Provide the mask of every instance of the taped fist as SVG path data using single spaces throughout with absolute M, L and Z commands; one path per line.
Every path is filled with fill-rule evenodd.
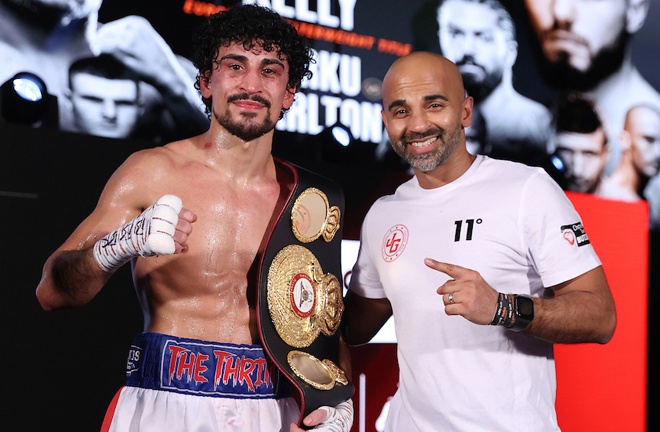
M 107 272 L 113 272 L 131 259 L 138 256 L 147 257 L 158 255 L 173 254 L 176 250 L 176 245 L 173 237 L 175 232 L 179 217 L 179 213 L 183 207 L 181 199 L 174 195 L 164 195 L 140 215 L 104 237 L 95 244 L 93 250 L 95 259 L 101 268 Z
M 349 399 L 342 402 L 335 407 L 323 406 L 312 412 L 305 418 L 303 423 L 307 426 L 316 426 L 312 429 L 318 432 L 350 432 L 354 418 L 354 409 L 352 400 Z M 290 432 L 302 430 L 293 424 L 290 429 Z

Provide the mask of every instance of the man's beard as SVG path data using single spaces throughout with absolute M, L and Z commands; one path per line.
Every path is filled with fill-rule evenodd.
M 461 73 L 465 89 L 468 95 L 472 96 L 477 104 L 487 98 L 502 81 L 503 73 L 501 69 L 496 70 L 492 72 L 488 72 L 486 69 L 479 65 L 472 59 L 468 57 L 465 57 L 456 63 L 460 70 L 462 65 L 469 64 L 475 65 L 484 71 L 484 75 L 482 79 L 475 75 L 470 73 Z
M 259 124 L 252 121 L 257 113 L 244 113 L 240 114 L 243 121 L 234 121 L 228 108 L 224 113 L 220 114 L 214 111 L 213 115 L 220 125 L 224 127 L 228 132 L 244 141 L 251 141 L 264 135 L 274 129 L 275 124 L 271 119 L 270 106 L 270 102 L 256 95 L 250 97 L 247 93 L 236 95 L 228 97 L 228 103 L 238 100 L 253 100 L 261 103 L 265 105 L 267 109 L 266 118 Z
M 587 193 L 592 194 L 596 193 L 598 186 L 599 181 L 578 176 L 568 175 L 568 189 L 575 192 Z
M 626 48 L 630 39 L 630 34 L 623 31 L 612 45 L 604 48 L 596 54 L 587 70 L 581 71 L 573 67 L 569 61 L 568 55 L 561 56 L 558 61 L 552 63 L 545 57 L 541 51 L 537 54 L 541 63 L 540 74 L 547 84 L 557 90 L 575 90 L 584 92 L 592 90 L 621 67 L 626 54 Z
M 455 129 L 453 132 L 449 133 L 444 129 L 438 128 L 433 128 L 421 133 L 409 133 L 402 136 L 393 147 L 396 153 L 402 158 L 414 169 L 423 172 L 431 171 L 439 166 L 447 160 L 453 153 L 458 146 L 461 138 L 460 128 Z M 435 137 L 443 143 L 436 147 L 435 151 L 417 155 L 411 155 L 408 151 L 409 142 L 422 140 L 431 137 Z

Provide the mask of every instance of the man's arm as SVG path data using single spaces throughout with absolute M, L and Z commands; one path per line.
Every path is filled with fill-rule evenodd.
M 113 273 L 104 271 L 95 260 L 93 250 L 94 244 L 117 227 L 125 223 L 139 213 L 137 207 L 134 212 L 127 209 L 123 203 L 125 199 L 120 200 L 108 198 L 114 194 L 114 184 L 119 183 L 111 178 L 100 198 L 94 210 L 47 260 L 44 266 L 41 279 L 36 290 L 37 297 L 43 309 L 49 311 L 61 308 L 83 305 L 91 300 L 102 288 L 109 279 Z M 118 177 L 116 172 L 113 178 Z
M 534 298 L 534 317 L 530 324 L 522 331 L 526 334 L 555 343 L 584 343 L 591 342 L 604 344 L 610 341 L 616 328 L 616 313 L 614 301 L 602 267 L 599 266 L 575 278 L 550 288 L 556 295 L 552 298 Z M 427 258 L 424 263 L 429 267 L 448 275 L 451 279 L 438 288 L 437 293 L 443 296 L 445 311 L 448 315 L 460 315 L 472 322 L 483 325 L 488 325 L 493 321 L 498 303 L 498 292 L 485 281 L 478 272 L 451 264 L 443 263 Z
M 532 336 L 557 343 L 573 343 L 592 342 L 604 344 L 610 341 L 615 331 L 617 319 L 614 301 L 602 267 L 599 266 L 571 280 L 550 288 L 555 293 L 555 297 L 546 299 L 534 298 L 534 319 L 523 332 Z
M 104 272 L 95 261 L 90 247 L 82 250 L 57 250 L 49 257 L 44 266 L 41 279 L 36 291 L 37 298 L 42 308 L 47 311 L 86 304 L 97 294 L 106 283 L 112 274 Z
M 46 262 L 41 281 L 37 288 L 37 297 L 43 308 L 48 311 L 59 308 L 77 306 L 89 302 L 101 289 L 116 270 L 133 258 L 178 253 L 187 250 L 186 241 L 192 229 L 192 223 L 197 218 L 190 211 L 182 208 L 181 199 L 172 195 L 167 195 L 162 197 L 153 205 L 143 211 L 140 215 L 101 238 L 91 226 L 99 226 L 94 220 L 102 221 L 104 213 L 99 207 Z M 85 235 L 86 240 L 79 242 L 74 241 L 89 232 L 95 234 Z M 73 244 L 78 244 L 78 249 L 68 249 Z
M 392 315 L 392 309 L 391 304 L 387 298 L 379 299 L 369 299 L 349 291 L 344 299 L 344 305 L 345 307 L 342 322 L 342 333 L 345 342 L 350 345 L 360 345 L 369 342 L 377 333 Z
M 106 184 L 94 210 L 46 261 L 36 294 L 43 309 L 48 311 L 60 308 L 82 305 L 90 301 L 104 286 L 116 269 L 133 258 L 139 256 L 149 256 L 159 253 L 177 253 L 187 250 L 187 239 L 192 230 L 192 224 L 196 219 L 196 215 L 182 206 L 180 198 L 169 195 L 159 198 L 150 196 L 153 186 L 145 185 L 144 181 L 157 182 L 168 175 L 168 170 L 159 168 L 162 164 L 160 160 L 167 151 L 160 147 L 134 153 L 114 173 Z

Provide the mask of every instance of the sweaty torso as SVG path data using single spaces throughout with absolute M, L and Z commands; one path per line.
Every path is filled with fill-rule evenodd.
M 148 185 L 157 189 L 153 201 L 163 194 L 170 193 L 177 195 L 182 199 L 184 207 L 194 212 L 198 216 L 188 240 L 189 251 L 181 254 L 137 259 L 134 271 L 136 286 L 145 317 L 145 330 L 211 341 L 248 344 L 258 341 L 254 303 L 258 263 L 258 251 L 276 205 L 280 189 L 273 173 L 250 181 L 237 181 L 218 168 L 177 155 L 167 161 L 169 175 L 160 177 L 157 185 Z

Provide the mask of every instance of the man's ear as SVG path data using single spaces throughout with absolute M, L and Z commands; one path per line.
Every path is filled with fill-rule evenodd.
M 629 0 L 626 12 L 626 31 L 630 34 L 636 33 L 643 25 L 648 14 L 649 6 L 649 0 Z
M 68 87 L 63 89 L 62 94 L 63 92 L 63 96 L 60 100 L 62 101 L 62 105 L 60 108 L 61 110 L 65 110 L 70 113 L 73 113 L 74 109 L 73 94 L 73 90 Z
M 284 98 L 282 107 L 288 110 L 292 105 L 295 99 L 296 87 L 293 87 L 287 86 L 286 92 Z
M 210 86 L 211 76 L 211 71 L 204 71 L 206 72 L 200 74 L 199 82 L 200 88 L 200 92 L 204 98 L 210 98 L 212 94 Z
M 463 128 L 470 126 L 472 122 L 472 114 L 474 106 L 474 100 L 471 96 L 467 96 L 463 102 L 463 111 L 461 120 L 461 124 Z
M 507 41 L 506 48 L 506 59 L 505 64 L 510 68 L 512 68 L 516 62 L 518 53 L 518 44 L 515 40 Z
M 632 142 L 630 134 L 626 129 L 622 130 L 619 136 L 619 143 L 621 147 L 623 152 L 629 151 L 632 147 Z

